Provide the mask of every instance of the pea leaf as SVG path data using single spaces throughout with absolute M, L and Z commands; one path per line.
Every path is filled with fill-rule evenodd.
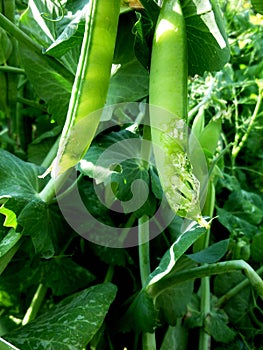
M 194 281 L 187 281 L 187 282 L 176 285 L 169 288 L 162 293 L 157 297 L 156 304 L 156 308 L 160 310 L 159 312 L 160 316 L 159 316 L 161 320 L 166 322 L 172 326 L 176 326 L 177 320 L 185 314 L 187 310 L 187 305 L 190 301 L 193 291 Z
M 136 297 L 121 320 L 120 325 L 121 330 L 126 332 L 132 330 L 147 332 L 153 332 L 157 324 L 157 312 L 155 309 L 153 300 L 145 290 L 142 290 Z
M 44 169 L 31 163 L 27 163 L 8 152 L 0 149 L 0 181 L 1 185 L 0 190 L 0 196 L 10 198 L 5 207 L 12 209 L 10 205 L 14 205 L 14 199 L 16 203 L 21 209 L 29 201 L 33 198 L 37 196 L 38 192 L 42 189 L 46 181 L 40 179 L 37 177 L 43 173 Z
M 59 232 L 63 232 L 63 223 L 61 215 L 57 211 L 57 207 L 48 205 L 40 199 L 34 199 L 27 204 L 20 214 L 18 218 L 18 222 L 23 228 L 23 234 L 31 236 L 32 241 L 35 249 L 36 254 L 40 254 L 43 258 L 48 258 L 52 257 L 57 250 L 59 245 L 60 238 Z
M 252 6 L 254 7 L 255 11 L 261 14 L 263 14 L 263 4 L 261 0 L 251 0 Z
M 3 226 L 8 227 L 13 227 L 15 230 L 17 226 L 17 221 L 16 214 L 11 210 L 4 207 L 4 203 L 0 208 L 0 214 L 3 214 L 5 216 L 5 220 L 4 221 Z
M 41 266 L 41 274 L 43 277 L 40 282 L 51 288 L 54 295 L 61 296 L 75 292 L 80 289 L 86 287 L 91 282 L 95 279 L 95 276 L 88 271 L 88 270 L 77 264 L 70 258 L 66 257 L 57 257 L 46 261 L 44 261 Z
M 238 293 L 233 296 L 230 300 L 226 301 L 226 304 L 224 305 L 224 309 L 229 317 L 230 322 L 234 324 L 238 324 L 242 318 L 246 317 L 247 312 L 251 306 L 250 291 L 250 286 L 244 288 Z M 226 273 L 221 275 L 217 275 L 214 280 L 214 292 L 216 296 L 220 297 L 236 286 L 239 283 L 244 280 L 244 275 L 240 272 L 233 272 L 231 273 Z
M 187 349 L 188 338 L 189 336 L 186 327 L 183 327 L 179 322 L 175 327 L 169 326 L 164 337 L 160 350 L 168 350 L 172 349 L 177 350 L 182 349 Z
M 251 246 L 251 252 L 252 258 L 254 261 L 262 263 L 263 261 L 263 253 L 262 255 L 263 249 L 263 233 L 257 233 L 253 238 L 253 240 Z
M 109 87 L 107 99 L 107 105 L 112 105 L 117 103 L 126 102 L 134 102 L 142 99 L 148 95 L 148 89 L 149 75 L 147 71 L 135 57 L 134 59 L 124 64 L 115 66 L 115 69 L 112 74 Z M 126 82 L 129 81 L 129 84 Z
M 36 320 L 21 328 L 5 336 L 4 338 L 16 346 L 25 350 L 29 350 L 35 348 L 42 350 L 52 349 L 57 350 L 79 350 L 87 345 L 99 329 L 108 311 L 110 305 L 114 300 L 116 293 L 116 287 L 112 284 L 101 284 L 89 288 L 79 293 L 66 298 L 45 314 L 39 316 Z
M 202 1 L 198 0 L 185 0 L 182 8 L 185 19 L 187 34 L 189 63 L 188 67 L 189 73 L 192 76 L 196 74 L 202 75 L 206 71 L 217 71 L 223 68 L 223 67 L 228 61 L 230 57 L 229 45 L 228 44 L 220 9 L 216 1 L 212 0 L 206 0 Z
M 205 331 L 212 336 L 215 340 L 219 342 L 228 343 L 233 340 L 236 334 L 231 328 L 227 325 L 228 319 L 225 313 L 223 312 L 215 312 L 211 311 L 209 315 L 207 317 L 205 321 Z
M 174 268 L 176 268 L 176 263 L 178 260 L 194 242 L 204 234 L 206 230 L 205 228 L 200 226 L 194 222 L 190 222 L 186 228 L 172 245 L 169 250 L 165 253 L 160 262 L 158 267 L 151 273 L 148 279 L 146 288 L 156 283 L 173 271 Z
M 192 254 L 188 254 L 187 257 L 199 263 L 212 263 L 216 262 L 222 258 L 225 254 L 227 251 L 229 243 L 229 239 L 225 239 L 227 240 L 223 240 L 211 245 L 205 249 L 202 250 L 198 252 Z

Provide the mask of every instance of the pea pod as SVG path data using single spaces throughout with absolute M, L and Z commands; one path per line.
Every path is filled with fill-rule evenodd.
M 188 133 L 186 124 L 187 118 L 187 44 L 185 23 L 181 7 L 179 0 L 164 0 L 157 23 L 153 43 L 150 76 L 150 95 L 149 99 L 150 105 L 150 117 L 153 147 L 156 164 L 161 183 L 168 202 L 172 209 L 180 215 L 186 217 L 196 220 L 205 225 L 204 221 L 201 216 L 199 201 L 199 189 L 200 185 L 198 180 L 193 173 L 192 167 L 186 152 L 188 139 L 187 135 Z
M 103 1 L 99 0 L 91 0 L 89 4 L 89 11 L 87 12 L 85 30 L 80 57 L 72 92 L 65 124 L 63 129 L 58 152 L 52 167 L 52 177 L 55 178 L 78 163 L 87 150 L 94 136 L 100 120 L 100 113 L 92 113 L 101 109 L 105 103 L 109 84 L 111 68 L 116 38 L 118 21 L 120 10 L 120 0 L 107 0 Z

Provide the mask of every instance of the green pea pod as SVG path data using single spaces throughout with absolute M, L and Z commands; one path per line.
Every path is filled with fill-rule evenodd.
M 187 151 L 188 133 L 186 124 L 187 114 L 187 44 L 185 23 L 181 7 L 179 0 L 164 0 L 158 19 L 155 31 L 152 50 L 149 93 L 151 130 L 154 154 L 157 168 L 161 183 L 168 202 L 172 209 L 181 216 L 196 220 L 205 225 L 204 221 L 201 216 L 199 201 L 199 190 L 200 184 L 193 172 L 192 166 L 187 156 L 186 149 Z
M 221 119 L 212 119 L 204 129 L 200 135 L 198 139 L 199 142 L 203 149 L 209 151 L 213 156 L 214 154 L 220 137 L 221 131 Z
M 87 150 L 94 136 L 100 120 L 100 112 L 92 113 L 100 110 L 105 104 L 109 83 L 113 56 L 117 31 L 118 21 L 120 10 L 120 0 L 91 0 L 89 4 L 89 10 L 87 11 L 84 37 L 78 66 L 70 100 L 68 112 L 62 134 L 57 155 L 52 165 L 52 169 L 51 176 L 55 178 L 77 164 Z

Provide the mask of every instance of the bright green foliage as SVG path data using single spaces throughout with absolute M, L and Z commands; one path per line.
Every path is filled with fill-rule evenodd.
M 45 314 L 41 315 L 39 319 L 26 326 L 21 330 L 16 331 L 4 338 L 14 344 L 26 350 L 34 348 L 43 349 L 51 348 L 55 350 L 63 350 L 71 349 L 78 350 L 88 344 L 100 327 L 116 294 L 116 287 L 111 284 L 103 284 L 91 287 L 65 299 L 58 304 L 50 311 Z
M 154 35 L 158 18 L 174 0 L 165 0 L 162 10 L 156 0 L 121 1 L 121 12 L 117 1 L 52 0 L 0 1 L 0 283 L 0 349 L 75 349 L 209 350 L 221 350 L 262 349 L 262 313 L 263 189 L 262 174 L 263 164 L 262 111 L 263 45 L 262 6 L 261 1 L 185 0 L 178 2 L 181 24 L 185 24 L 183 51 L 178 49 L 170 37 L 168 51 L 155 50 Z M 70 200 L 77 189 L 85 207 L 94 220 L 85 220 L 84 225 L 94 242 L 107 242 L 115 230 L 121 233 L 124 244 L 127 237 L 146 240 L 140 247 L 118 248 L 97 245 L 78 235 L 64 219 L 56 202 L 56 195 L 48 176 L 40 178 L 57 154 L 59 137 L 64 127 L 63 136 L 71 138 L 68 156 L 75 159 L 64 167 L 76 165 L 76 180 L 74 186 L 59 194 L 58 202 Z M 168 176 L 162 176 L 162 163 L 155 162 L 150 148 L 142 147 L 150 138 L 147 101 L 161 99 L 161 107 L 171 108 L 171 114 L 158 110 L 152 142 L 163 142 L 164 150 L 159 155 L 169 166 Z M 104 11 L 110 10 L 109 20 L 114 28 L 92 37 L 93 30 L 85 38 L 93 38 L 93 49 L 80 56 L 84 34 L 97 23 L 90 23 L 89 11 L 94 4 L 102 10 L 101 25 L 105 26 L 107 18 Z M 91 62 L 88 53 L 94 53 L 95 67 L 88 76 L 88 85 L 95 88 L 92 94 L 81 93 L 81 86 L 74 83 L 78 67 L 87 67 Z M 81 123 L 69 107 L 70 97 L 77 93 L 88 112 L 107 106 L 92 116 L 88 123 Z M 192 220 L 201 219 L 201 211 L 211 226 L 209 232 Z M 60 145 L 60 158 L 68 144 L 63 139 Z M 171 197 L 170 206 L 179 210 L 173 214 L 164 196 Z M 148 242 L 147 238 L 157 230 L 160 234 Z M 107 60 L 103 55 L 104 50 L 112 52 Z M 158 141 L 153 138 L 161 131 L 162 136 Z M 66 115 L 73 117 L 65 126 Z M 107 66 L 107 73 L 104 77 L 103 70 Z M 151 73 L 156 74 L 153 84 Z M 78 222 L 78 212 L 73 216 Z M 82 109 L 83 118 L 87 111 Z

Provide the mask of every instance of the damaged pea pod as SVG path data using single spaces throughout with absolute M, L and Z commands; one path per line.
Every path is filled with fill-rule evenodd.
M 51 176 L 55 178 L 64 173 L 69 169 L 76 165 L 86 152 L 91 143 L 97 129 L 100 119 L 101 113 L 99 112 L 106 102 L 107 93 L 109 84 L 116 37 L 120 10 L 120 0 L 107 0 L 103 1 L 97 0 L 91 0 L 89 3 L 86 18 L 84 37 L 75 79 L 72 90 L 66 121 L 63 129 L 57 154 L 52 166 Z
M 163 189 L 170 207 L 179 215 L 196 221 L 204 226 L 208 226 L 207 222 L 202 218 L 199 199 L 200 187 L 200 182 L 194 174 L 192 165 L 187 153 L 188 143 L 187 112 L 187 82 L 188 78 L 187 65 L 187 45 L 186 30 L 184 18 L 179 0 L 164 0 L 157 23 L 154 36 L 151 61 L 149 94 L 151 131 L 153 148 L 157 169 Z

